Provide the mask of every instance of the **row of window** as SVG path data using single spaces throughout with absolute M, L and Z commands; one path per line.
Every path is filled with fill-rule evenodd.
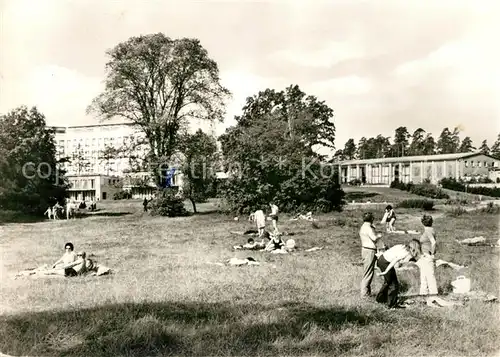
M 474 161 L 470 160 L 472 161 L 464 161 L 465 168 L 466 167 L 494 167 L 494 162 L 492 162 L 488 163 L 487 161 L 481 162 L 483 161 Z

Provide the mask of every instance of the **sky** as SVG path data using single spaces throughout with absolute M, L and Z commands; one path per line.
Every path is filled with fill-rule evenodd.
M 494 1 L 429 0 L 315 1 L 204 1 L 54 0 L 0 0 L 0 113 L 4 114 L 20 105 L 36 106 L 45 114 L 48 125 L 81 125 L 98 123 L 97 119 L 86 115 L 86 106 L 104 89 L 106 51 L 132 36 L 161 32 L 172 38 L 198 38 L 219 67 L 222 84 L 232 92 L 224 123 L 217 126 L 218 135 L 235 122 L 233 117 L 240 113 L 247 97 L 267 88 L 282 90 L 292 84 L 298 84 L 303 91 L 320 99 L 333 109 L 336 128 L 336 148 L 342 148 L 347 140 L 382 135 L 392 137 L 397 126 L 406 126 L 410 132 L 422 128 L 437 138 L 444 127 L 460 127 L 462 138 L 469 135 L 477 148 L 485 138 L 491 146 L 500 132 L 500 47 L 498 43 L 500 6 Z

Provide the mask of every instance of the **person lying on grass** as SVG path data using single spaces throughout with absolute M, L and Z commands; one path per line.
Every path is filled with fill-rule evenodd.
M 249 238 L 246 244 L 242 245 L 237 245 L 232 248 L 237 249 L 242 249 L 255 250 L 264 249 L 266 245 L 265 241 L 264 243 L 264 238 L 262 238 L 261 242 L 255 242 L 253 238 Z
M 59 269 L 63 266 L 71 263 L 77 260 L 77 256 L 74 251 L 74 245 L 70 242 L 69 242 L 65 244 L 65 252 L 61 258 L 52 265 L 52 269 L 56 269 L 59 268 Z
M 376 301 L 380 303 L 385 303 L 390 308 L 398 308 L 398 302 L 399 284 L 394 266 L 410 262 L 412 260 L 418 260 L 422 254 L 420 242 L 414 239 L 408 245 L 398 244 L 385 251 L 377 260 L 377 266 L 382 271 L 378 275 L 384 277 L 384 282 L 379 292 L 376 297 Z

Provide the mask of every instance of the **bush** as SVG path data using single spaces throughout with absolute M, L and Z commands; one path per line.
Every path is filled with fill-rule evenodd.
M 113 196 L 113 200 L 130 199 L 132 199 L 132 193 L 129 191 L 117 191 Z
M 349 180 L 349 185 L 354 186 L 360 186 L 362 183 L 363 182 L 359 179 L 354 179 L 350 181 Z
M 184 206 L 183 198 L 177 195 L 175 190 L 169 189 L 167 188 L 160 192 L 156 198 L 152 200 L 150 204 L 151 210 L 151 214 L 154 215 L 166 216 L 170 217 L 187 216 L 188 212 Z
M 500 206 L 497 205 L 492 202 L 488 202 L 487 206 L 482 209 L 481 211 L 482 213 L 491 214 L 496 214 L 500 213 Z
M 445 178 L 440 181 L 441 186 L 444 188 L 456 191 L 464 192 L 466 187 L 464 184 L 458 181 L 454 178 Z
M 480 187 L 468 187 L 467 190 L 468 193 L 486 196 L 495 197 L 500 197 L 500 188 L 497 187 L 493 188 L 478 186 Z
M 415 208 L 422 209 L 428 211 L 433 210 L 434 205 L 434 201 L 425 199 L 408 199 L 400 202 L 397 206 L 397 207 L 402 208 Z
M 466 205 L 470 203 L 470 201 L 465 198 L 455 197 L 457 198 L 452 198 L 448 199 L 445 203 L 447 205 Z
M 419 184 L 415 185 L 410 188 L 409 192 L 414 194 L 431 198 L 438 199 L 447 199 L 450 197 L 449 196 L 436 186 L 431 184 L 423 183 L 425 184 Z
M 454 217 L 457 217 L 462 215 L 468 212 L 461 206 L 456 206 L 449 212 L 449 216 L 450 215 Z

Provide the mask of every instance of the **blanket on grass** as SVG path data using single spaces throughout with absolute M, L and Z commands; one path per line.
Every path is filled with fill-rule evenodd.
M 56 274 L 47 274 L 54 269 L 45 264 L 40 267 L 36 268 L 29 269 L 23 270 L 17 273 L 14 278 L 28 277 L 33 279 L 44 278 L 65 278 L 65 276 Z M 98 263 L 94 261 L 91 267 L 84 273 L 80 276 L 98 276 L 107 275 L 112 272 L 111 268 Z

